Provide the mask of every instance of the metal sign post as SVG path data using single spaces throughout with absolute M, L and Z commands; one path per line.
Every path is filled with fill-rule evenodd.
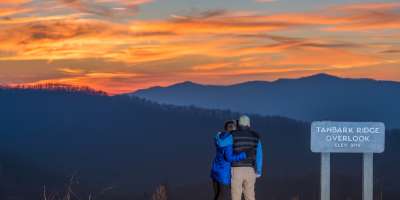
M 373 200 L 373 153 L 364 153 L 363 156 L 363 200 Z
M 330 198 L 330 177 L 331 173 L 330 166 L 330 153 L 321 153 L 321 200 L 329 200 Z
M 383 123 L 377 122 L 342 122 L 321 121 L 317 122 L 313 122 L 311 128 L 311 148 L 312 152 L 321 153 L 321 200 L 330 200 L 330 153 L 363 153 L 363 200 L 373 200 L 373 153 L 383 153 L 385 146 L 385 127 Z

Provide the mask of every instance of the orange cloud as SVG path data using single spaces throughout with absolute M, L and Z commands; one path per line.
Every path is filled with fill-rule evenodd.
M 59 68 L 58 70 L 61 72 L 68 74 L 82 74 L 84 71 L 82 69 L 70 68 Z
M 282 21 L 280 22 L 263 20 L 263 17 L 252 15 L 238 15 L 234 12 L 218 11 L 210 11 L 208 12 L 204 12 L 197 16 L 174 16 L 173 19 L 165 21 L 137 21 L 131 25 L 131 30 L 135 31 L 145 32 L 155 30 L 174 32 L 178 34 L 222 34 L 245 33 L 263 32 L 270 31 L 281 30 L 296 25 L 295 23 Z
M 5 27 L 4 28 L 7 30 L 12 29 L 16 29 L 16 30 L 20 27 L 16 26 L 12 27 L 11 25 L 28 25 L 34 23 L 45 23 L 51 21 L 59 20 L 60 21 L 68 21 L 77 20 L 82 17 L 86 17 L 85 16 L 84 14 L 71 14 L 69 15 L 65 15 L 45 16 L 37 16 L 33 17 L 29 16 L 24 17 L 12 18 L 8 18 L 0 19 L 0 25 Z M 8 27 L 9 29 L 5 28 Z
M 24 13 L 32 11 L 32 9 L 31 8 L 15 7 L 0 7 L 0 17 L 6 17 L 4 16 L 8 17 L 13 15 L 18 14 Z M 8 18 L 4 19 L 7 20 L 7 19 Z
M 21 4 L 30 2 L 33 0 L 1 0 L 0 4 Z
M 189 74 L 197 73 L 203 75 L 228 75 L 277 73 L 303 71 L 317 71 L 339 69 L 350 69 L 371 66 L 381 64 L 391 63 L 391 61 L 381 57 L 368 54 L 357 53 L 339 48 L 326 48 L 321 44 L 297 43 L 299 44 L 292 44 L 279 50 L 280 59 L 274 58 L 275 54 L 265 55 L 263 53 L 265 46 L 253 51 L 242 53 L 240 59 L 228 62 L 223 61 L 193 66 L 192 70 Z M 266 52 L 271 52 L 268 48 Z
M 40 59 L 44 60 L 63 59 L 78 59 L 90 57 L 102 57 L 107 51 L 111 51 L 117 45 L 115 37 L 119 35 L 124 35 L 124 29 L 119 25 L 93 20 L 73 19 L 75 20 L 56 20 L 44 20 L 25 23 L 12 24 L 3 29 L 0 33 L 0 39 L 5 42 L 0 43 L 0 51 L 9 52 L 8 56 L 0 57 L 0 59 L 27 60 L 33 60 Z M 100 51 L 93 51 L 92 48 L 96 48 Z M 99 32 L 100 29 L 104 31 Z M 109 43 L 106 42 L 108 38 Z
M 398 8 L 400 8 L 400 2 L 386 2 L 384 3 L 358 3 L 343 5 L 334 7 L 335 9 L 340 10 L 365 10 L 369 11 L 374 10 L 392 10 Z
M 224 69 L 232 65 L 234 63 L 230 62 L 218 62 L 216 63 L 210 63 L 206 64 L 198 65 L 193 66 L 192 69 L 195 71 L 214 71 L 218 69 Z
M 137 20 L 131 23 L 129 27 L 121 24 L 96 20 L 69 18 L 63 20 L 63 16 L 43 17 L 36 21 L 31 18 L 20 19 L 13 22 L 2 22 L 11 26 L 0 34 L 0 38 L 7 37 L 8 41 L 0 46 L 0 50 L 11 52 L 6 55 L 15 55 L 4 59 L 46 59 L 50 60 L 59 59 L 101 58 L 136 63 L 176 58 L 181 56 L 199 54 L 204 54 L 210 56 L 239 56 L 264 53 L 277 53 L 283 50 L 303 43 L 303 41 L 279 41 L 267 36 L 268 41 L 260 43 L 264 33 L 294 29 L 304 26 L 316 26 L 329 25 L 325 30 L 344 29 L 358 29 L 375 28 L 383 26 L 396 27 L 398 22 L 385 22 L 366 25 L 362 23 L 355 23 L 354 17 L 332 17 L 318 13 L 293 13 L 269 15 L 259 15 L 222 11 L 212 11 L 193 16 L 183 16 L 169 20 L 141 21 Z M 82 3 L 81 1 L 75 0 L 68 3 Z M 257 39 L 253 36 L 262 36 Z M 110 2 L 103 0 L 103 3 Z M 93 47 L 96 51 L 92 51 Z
M 350 20 L 347 23 L 339 24 L 338 25 L 326 28 L 326 30 L 333 31 L 362 31 L 375 30 L 400 29 L 400 23 L 398 19 L 400 18 L 400 14 L 395 10 L 400 8 L 400 3 L 396 2 L 391 3 L 360 3 L 338 6 L 331 8 L 333 12 L 338 12 L 341 16 L 338 18 L 345 18 Z
M 372 56 L 367 54 L 357 53 L 352 52 L 348 50 L 341 49 L 319 48 L 313 48 L 304 48 L 301 50 L 289 50 L 284 54 L 284 58 L 273 64 L 280 65 L 288 65 L 319 66 L 328 66 L 332 68 L 350 68 L 367 66 L 379 64 L 385 61 L 377 56 Z

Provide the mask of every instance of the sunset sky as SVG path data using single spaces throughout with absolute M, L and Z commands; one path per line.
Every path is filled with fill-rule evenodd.
M 187 80 L 209 84 L 228 84 L 254 80 L 273 80 L 281 78 L 299 77 L 322 72 L 347 77 L 365 77 L 377 79 L 400 81 L 400 1 L 338 0 L 0 0 L 0 84 L 29 84 L 50 82 L 88 86 L 114 94 L 129 92 L 142 88 L 159 85 L 163 86 Z

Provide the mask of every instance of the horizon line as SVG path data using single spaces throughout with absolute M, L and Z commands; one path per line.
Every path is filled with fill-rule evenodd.
M 59 83 L 50 81 L 46 82 L 36 83 L 6 84 L 0 84 L 0 89 L 3 88 L 20 89 L 25 88 L 29 89 L 30 88 L 34 89 L 35 86 L 46 86 L 44 85 L 60 86 L 78 88 L 85 88 L 93 90 L 93 91 L 102 92 L 110 96 L 122 95 L 127 94 L 135 93 L 142 90 L 146 90 L 156 88 L 166 88 L 186 83 L 191 83 L 195 85 L 204 86 L 220 86 L 225 87 L 244 84 L 254 82 L 272 83 L 284 80 L 298 80 L 310 78 L 319 76 L 323 76 L 340 79 L 357 80 L 368 80 L 382 82 L 389 82 L 396 83 L 400 84 L 400 81 L 390 80 L 377 79 L 368 77 L 350 77 L 334 75 L 329 73 L 316 73 L 306 76 L 301 76 L 293 78 L 279 78 L 270 81 L 266 80 L 256 80 L 258 79 L 253 80 L 243 81 L 235 83 L 221 84 L 210 84 L 198 82 L 190 80 L 181 81 L 166 85 L 165 86 L 157 85 L 146 87 L 141 88 L 127 92 L 115 93 L 110 92 L 86 85 L 71 84 Z

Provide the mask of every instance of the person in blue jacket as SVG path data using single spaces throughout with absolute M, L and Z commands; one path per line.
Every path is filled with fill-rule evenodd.
M 230 195 L 231 193 L 230 189 L 231 179 L 231 162 L 245 160 L 247 157 L 245 152 L 241 152 L 237 154 L 233 154 L 233 138 L 230 132 L 236 130 L 236 125 L 235 121 L 226 121 L 224 127 L 225 131 L 217 133 L 214 139 L 216 148 L 216 155 L 212 163 L 211 176 L 213 182 L 214 196 L 214 200 L 226 200 L 230 199 Z

